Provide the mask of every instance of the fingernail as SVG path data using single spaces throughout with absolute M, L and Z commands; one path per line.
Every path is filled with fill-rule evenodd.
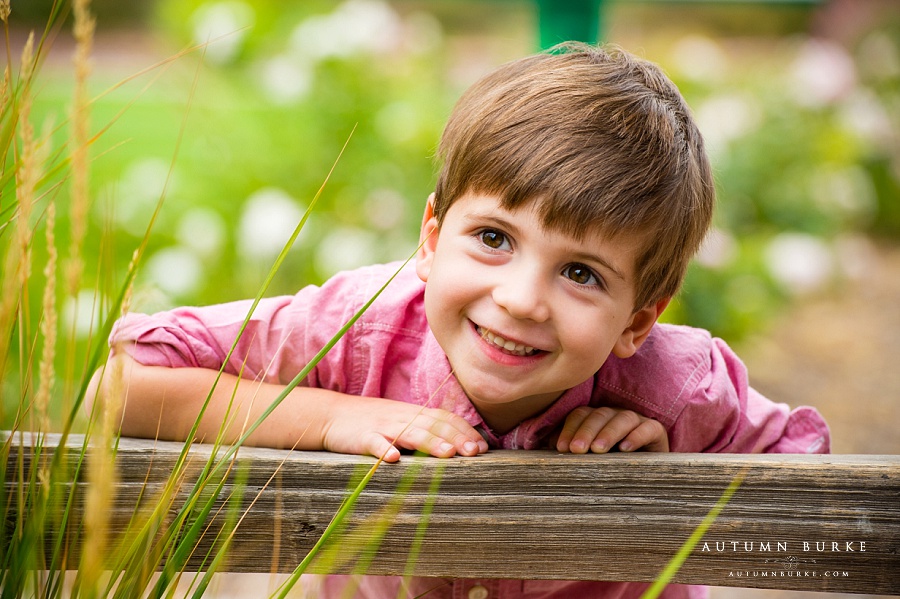
M 592 450 L 596 453 L 605 453 L 608 449 L 607 445 L 605 441 L 596 441 L 592 446 Z
M 633 447 L 632 443 L 627 441 L 623 441 L 619 443 L 619 449 L 624 452 L 631 451 Z
M 570 450 L 573 452 L 580 452 L 585 450 L 585 442 L 577 440 L 570 443 Z
M 466 453 L 476 453 L 478 450 L 478 446 L 475 442 L 469 441 L 465 443 L 464 444 L 464 449 Z
M 449 452 L 454 450 L 454 446 L 446 442 L 442 442 L 439 447 L 440 451 L 443 452 Z

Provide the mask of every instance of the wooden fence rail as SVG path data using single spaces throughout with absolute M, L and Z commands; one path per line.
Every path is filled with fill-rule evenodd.
M 329 564 L 330 571 L 350 572 L 365 558 L 367 573 L 393 575 L 406 573 L 411 549 L 417 548 L 411 572 L 419 576 L 653 581 L 737 476 L 744 477 L 739 488 L 678 571 L 674 582 L 729 586 L 860 593 L 900 594 L 900 456 L 850 455 L 619 454 L 576 456 L 544 451 L 492 451 L 478 458 L 439 459 L 404 456 L 399 464 L 381 464 L 349 518 L 349 532 L 337 542 L 338 552 L 358 558 Z M 235 572 L 290 572 L 303 559 L 328 525 L 352 486 L 376 461 L 368 457 L 241 448 L 233 471 L 246 476 L 243 505 L 253 504 L 238 527 L 225 570 Z M 113 524 L 127 522 L 139 503 L 153 497 L 170 476 L 182 444 L 122 438 L 118 451 L 118 491 L 112 515 Z M 20 454 L 27 465 L 31 451 L 29 437 L 15 436 L 5 477 L 8 495 L 15 488 Z M 192 468 L 198 471 L 212 449 L 199 443 L 191 448 Z M 390 523 L 378 548 L 363 548 L 376 532 L 372 522 Z M 72 437 L 63 449 L 76 459 L 84 438 Z M 220 495 L 222 502 L 233 491 L 231 477 Z M 78 555 L 77 541 L 68 551 Z M 45 442 L 55 448 L 58 437 Z

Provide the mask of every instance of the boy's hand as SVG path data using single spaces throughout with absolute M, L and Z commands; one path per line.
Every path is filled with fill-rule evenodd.
M 370 397 L 342 396 L 332 407 L 321 437 L 324 449 L 335 452 L 354 454 L 366 454 L 384 458 L 385 462 L 395 462 L 401 457 L 397 447 L 421 451 L 436 457 L 473 456 L 486 452 L 489 447 L 480 434 L 461 417 L 446 410 L 422 407 L 397 401 Z
M 557 451 L 583 454 L 589 451 L 596 453 L 606 453 L 617 444 L 620 451 L 634 451 L 640 449 L 647 451 L 669 452 L 669 444 L 666 430 L 658 421 L 647 418 L 632 411 L 606 407 L 594 408 L 583 406 L 572 411 L 568 416 L 556 443 Z

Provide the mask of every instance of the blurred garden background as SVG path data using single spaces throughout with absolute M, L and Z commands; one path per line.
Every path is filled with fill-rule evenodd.
M 99 323 L 163 197 L 130 298 L 130 310 L 148 311 L 252 297 L 347 142 L 317 206 L 267 294 L 291 293 L 307 283 L 320 283 L 338 270 L 380 261 L 405 259 L 415 248 L 422 208 L 435 180 L 434 152 L 444 121 L 461 91 L 494 66 L 539 49 L 537 3 L 526 0 L 141 0 L 96 0 L 90 8 L 97 22 L 89 61 L 90 135 L 89 206 L 82 255 L 86 267 L 77 289 L 58 288 L 59 328 L 72 334 L 58 352 L 52 416 L 60 419 L 85 373 L 79 366 L 99 343 Z M 900 2 L 893 0 L 699 2 L 606 0 L 596 17 L 601 37 L 663 66 L 691 104 L 710 148 L 720 199 L 715 228 L 665 319 L 707 328 L 736 346 L 750 368 L 752 384 L 774 400 L 818 406 L 832 426 L 835 453 L 900 453 L 900 300 Z M 63 12 L 44 43 L 40 76 L 32 88 L 31 122 L 50 150 L 32 213 L 37 240 L 51 200 L 59 203 L 54 242 L 62 254 L 70 240 L 69 188 L 52 167 L 65 157 L 74 82 L 72 20 Z M 8 46 L 1 51 L 15 74 L 28 33 L 44 31 L 52 0 L 12 0 Z M 1 429 L 12 429 L 25 387 L 38 373 L 20 374 L 21 355 L 40 346 L 22 332 L 3 366 Z M 48 251 L 42 240 L 31 245 L 33 272 L 20 316 L 20 331 L 38 331 Z M 10 201 L 0 202 L 0 249 L 11 245 Z M 5 196 L 14 183 L 2 178 Z

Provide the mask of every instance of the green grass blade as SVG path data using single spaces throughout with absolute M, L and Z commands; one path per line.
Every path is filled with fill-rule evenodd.
M 416 531 L 407 560 L 402 582 L 398 591 L 397 599 L 403 599 L 407 594 L 408 583 L 413 573 L 413 569 L 421 550 L 431 515 L 433 511 L 439 489 L 442 481 L 443 471 L 445 467 L 445 463 L 441 461 L 435 469 L 432 480 L 429 487 L 426 501 L 423 506 L 422 515 L 417 526 Z
M 216 551 L 209 567 L 205 569 L 204 574 L 197 587 L 192 595 L 193 599 L 200 599 L 206 591 L 212 580 L 212 576 L 217 572 L 226 559 L 235 531 L 241 522 L 237 516 L 240 511 L 241 498 L 245 489 L 249 471 L 248 467 L 238 468 L 238 473 L 233 492 L 227 503 L 227 518 L 217 537 L 218 543 L 213 545 L 210 551 Z
M 665 567 L 656 580 L 642 595 L 640 599 L 656 599 L 677 573 L 681 567 L 704 536 L 709 528 L 715 521 L 741 485 L 746 475 L 746 469 L 737 474 L 727 487 L 716 503 Z
M 351 494 L 344 502 L 335 515 L 330 525 L 324 530 L 322 535 L 310 551 L 298 565 L 287 580 L 282 584 L 278 595 L 279 599 L 284 599 L 321 550 L 330 540 L 336 529 L 340 527 L 347 516 L 352 510 L 362 492 L 376 472 L 382 462 L 380 458 L 370 469 Z
M 227 480 L 227 471 L 216 483 L 214 487 L 203 494 L 189 497 L 187 504 L 192 509 L 183 511 L 185 516 L 178 528 L 184 530 L 184 534 L 179 536 L 171 554 L 161 572 L 156 584 L 149 594 L 150 597 L 162 597 L 166 588 L 176 577 L 176 572 L 181 572 L 205 532 L 207 519 Z
M 330 536 L 335 540 L 321 551 L 316 561 L 317 568 L 326 571 L 341 570 L 354 561 L 353 573 L 365 573 L 373 560 L 384 538 L 393 524 L 408 496 L 409 491 L 422 469 L 422 463 L 413 463 L 403 474 L 386 505 L 377 512 L 371 515 L 367 521 L 343 535 L 338 531 Z

